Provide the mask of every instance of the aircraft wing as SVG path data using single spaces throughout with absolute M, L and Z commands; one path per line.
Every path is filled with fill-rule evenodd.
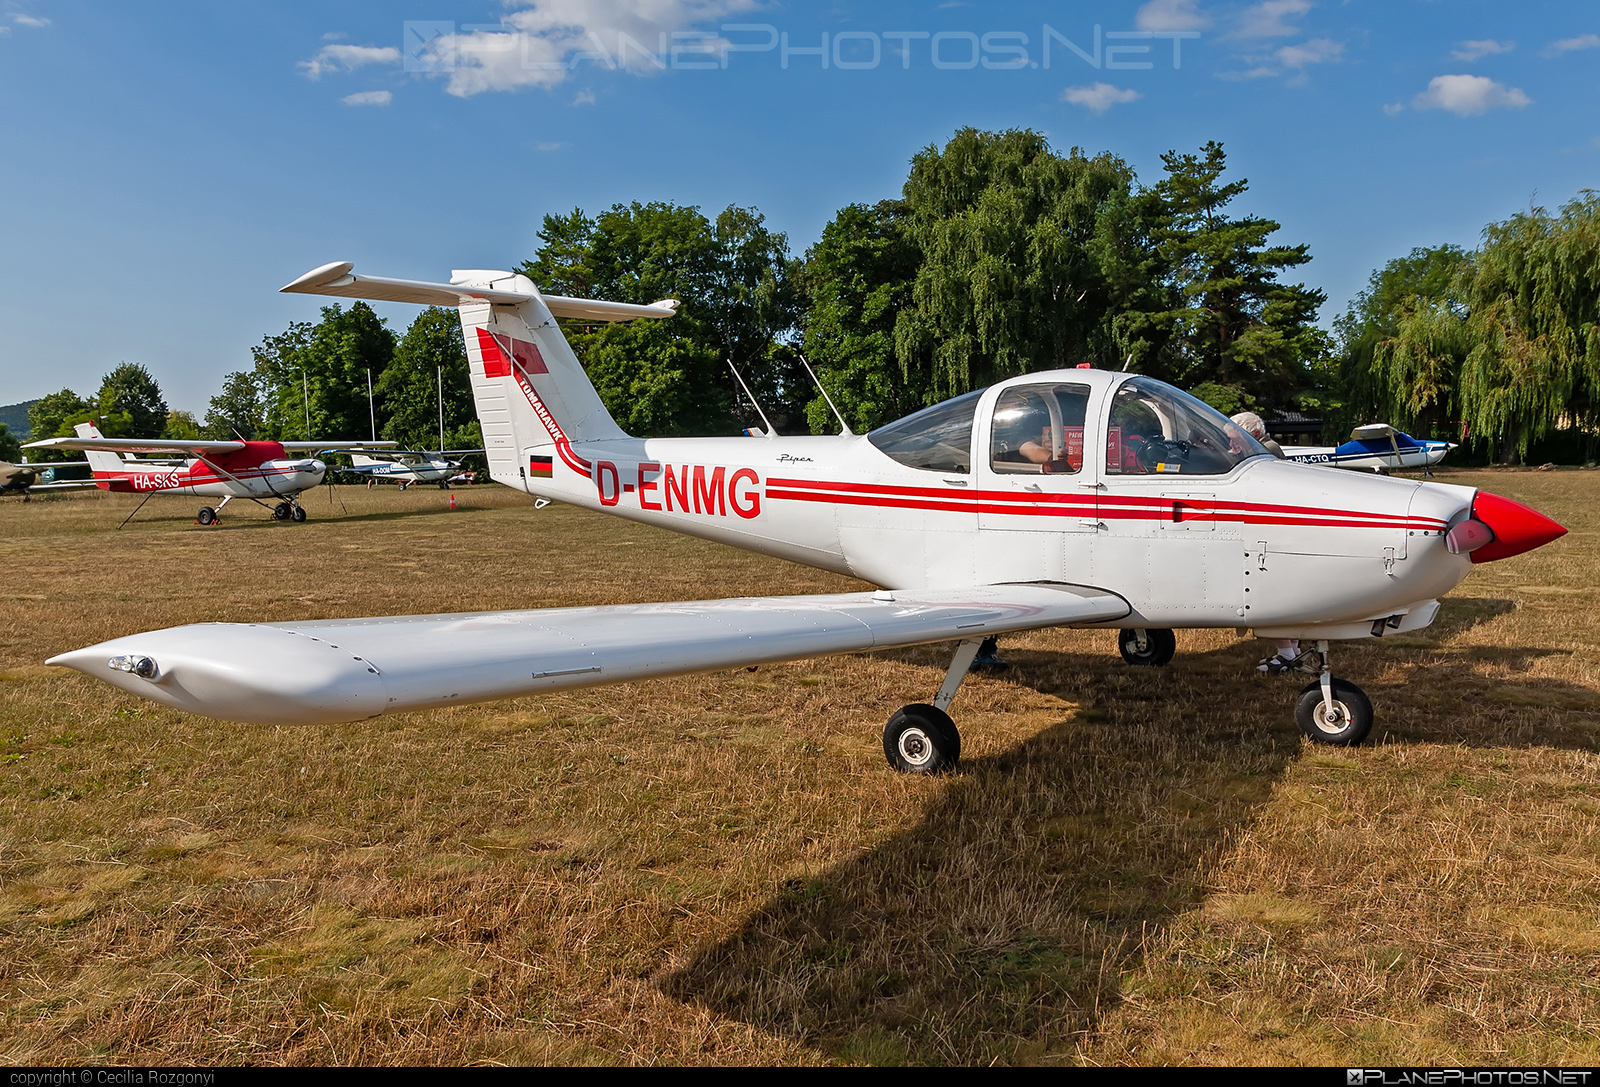
M 287 451 L 314 451 L 387 450 L 399 445 L 394 441 L 285 441 L 278 443 Z
M 49 663 L 73 668 L 125 690 L 180 709 L 221 719 L 264 724 L 324 724 L 433 707 L 499 699 L 545 691 L 912 645 L 1046 627 L 1115 621 L 1131 611 L 1124 598 L 1104 590 L 1052 582 L 945 590 L 863 593 L 262 624 L 196 624 L 123 637 L 50 658 Z
M 34 483 L 26 489 L 31 492 L 39 492 L 60 491 L 95 488 L 99 485 L 93 480 L 71 480 L 58 482 Z
M 90 450 L 129 453 L 151 452 L 158 453 L 183 453 L 195 456 L 202 456 L 239 450 L 245 447 L 245 442 L 234 440 L 211 441 L 207 440 L 184 441 L 180 440 L 60 437 L 26 443 L 22 448 L 48 448 L 86 451 Z

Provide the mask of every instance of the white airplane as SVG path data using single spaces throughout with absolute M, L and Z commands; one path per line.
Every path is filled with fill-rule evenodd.
M 1422 468 L 1425 474 L 1458 444 L 1436 440 L 1417 440 L 1387 424 L 1380 423 L 1354 427 L 1350 441 L 1335 447 L 1285 447 L 1285 459 L 1301 463 L 1383 472 L 1398 469 Z
M 297 496 L 321 483 L 327 470 L 324 461 L 309 457 L 291 458 L 286 454 L 300 451 L 386 447 L 394 442 L 291 442 L 228 440 L 113 439 L 102 436 L 92 422 L 76 425 L 77 438 L 55 438 L 29 443 L 23 447 L 84 450 L 96 485 L 108 491 L 126 493 L 221 497 L 217 506 L 202 506 L 196 518 L 202 526 L 216 523 L 223 508 L 234 498 L 245 498 L 269 507 L 275 519 L 303 522 L 307 515 Z M 133 453 L 180 454 L 188 458 L 180 465 L 156 464 L 130 459 Z
M 395 451 L 375 457 L 353 452 L 349 454 L 353 466 L 344 470 L 364 475 L 372 482 L 397 482 L 402 490 L 416 483 L 433 483 L 444 489 L 461 467 L 460 463 L 447 459 L 447 454 L 482 453 L 482 450 L 454 450 L 441 452 L 437 454 L 423 451 Z
M 459 307 L 490 470 L 495 480 L 534 495 L 855 576 L 882 587 L 877 592 L 265 624 L 201 623 L 122 637 L 50 659 L 157 702 L 220 719 L 258 723 L 322 724 L 583 686 L 942 641 L 960 642 L 932 704 L 909 704 L 890 717 L 882 742 L 891 765 L 909 772 L 935 772 L 956 762 L 961 737 L 946 711 L 986 636 L 1053 626 L 1116 628 L 1130 662 L 1161 665 L 1173 655 L 1172 627 L 1227 627 L 1318 644 L 1322 672 L 1298 695 L 1296 721 L 1313 741 L 1357 744 L 1372 726 L 1371 704 L 1356 686 L 1331 675 L 1328 643 L 1420 629 L 1435 619 L 1441 597 L 1481 562 L 1521 553 L 1566 532 L 1531 508 L 1472 488 L 1324 471 L 1276 459 L 1216 411 L 1173 387 L 1139 375 L 1084 369 L 1026 374 L 939 404 L 865 435 L 643 439 L 626 436 L 609 415 L 555 322 L 561 316 L 591 321 L 670 317 L 675 303 L 623 304 L 542 295 L 526 277 L 502 271 L 461 271 L 447 285 L 359 276 L 341 262 L 305 274 L 284 291 Z

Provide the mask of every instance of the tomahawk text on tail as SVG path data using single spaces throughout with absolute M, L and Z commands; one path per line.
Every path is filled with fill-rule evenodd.
M 898 769 L 931 773 L 959 756 L 959 733 L 946 712 L 985 636 L 1054 625 L 1119 628 L 1129 664 L 1162 665 L 1172 657 L 1172 627 L 1231 627 L 1316 643 L 1321 677 L 1300 692 L 1295 719 L 1309 739 L 1334 744 L 1360 743 L 1373 724 L 1371 705 L 1356 686 L 1332 677 L 1330 643 L 1422 628 L 1475 562 L 1505 558 L 1554 540 L 1566 530 L 1529 508 L 1470 488 L 1342 473 L 1281 461 L 1215 410 L 1171 386 L 1135 374 L 1079 369 L 1026 374 L 936 405 L 865 435 L 651 439 L 626 436 L 609 415 L 556 322 L 669 318 L 676 303 L 631 304 L 547 296 L 520 274 L 459 271 L 445 284 L 361 276 L 345 261 L 308 272 L 285 291 L 458 307 L 491 471 L 495 480 L 528 493 L 860 577 L 881 587 L 878 593 L 242 627 L 204 625 L 118 638 L 53 660 L 166 704 L 236 720 L 309 723 L 348 720 L 406 709 L 859 649 L 951 640 L 959 642 L 937 696 L 894 713 L 884 731 L 884 753 Z

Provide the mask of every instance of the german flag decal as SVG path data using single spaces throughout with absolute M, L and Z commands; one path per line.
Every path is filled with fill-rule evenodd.
M 529 463 L 529 476 L 535 478 L 553 478 L 552 456 L 530 456 Z

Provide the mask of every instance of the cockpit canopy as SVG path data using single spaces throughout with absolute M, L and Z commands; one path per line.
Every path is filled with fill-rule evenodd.
M 1106 473 L 1111 474 L 1150 473 L 1178 473 L 1186 475 L 1221 475 L 1248 458 L 1271 454 L 1257 441 L 1211 406 L 1165 383 L 1138 376 L 1122 384 L 1113 395 L 1106 437 Z
M 979 399 L 984 390 L 979 389 L 929 407 L 869 432 L 868 440 L 883 453 L 907 466 L 927 470 L 966 474 L 970 472 L 972 430 Z
M 1105 473 L 1111 475 L 1157 473 L 1220 476 L 1250 457 L 1268 455 L 1265 448 L 1215 409 L 1170 385 L 1147 377 L 1134 377 L 1119 384 L 1113 393 L 1103 442 Z M 1003 389 L 995 403 L 990 429 L 988 465 L 996 473 L 1076 474 L 1083 469 L 1087 433 L 1099 429 L 1087 419 L 1092 386 L 1058 379 L 1016 384 Z M 964 474 L 971 473 L 973 428 L 982 389 L 937 404 L 870 432 L 867 437 L 878 450 L 904 465 L 928 471 Z

